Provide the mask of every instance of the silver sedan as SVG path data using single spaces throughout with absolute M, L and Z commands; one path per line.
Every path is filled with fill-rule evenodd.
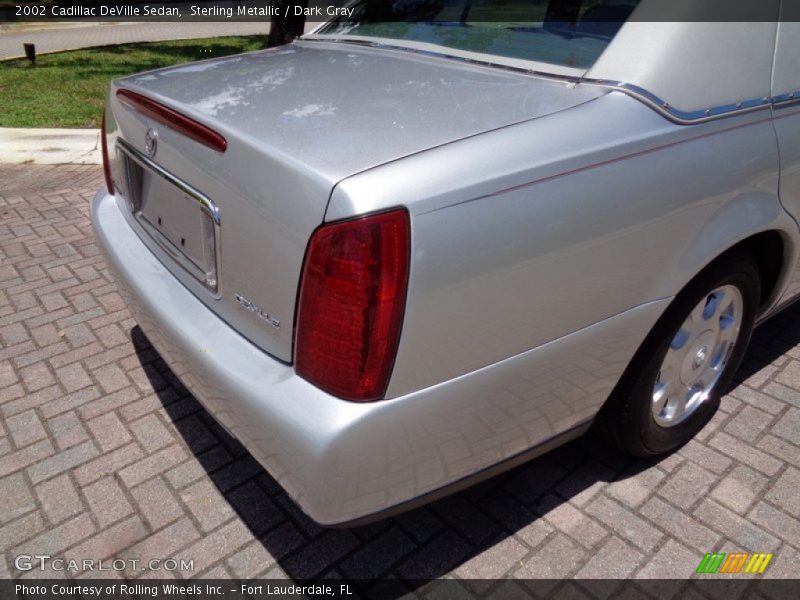
M 719 23 L 690 18 L 694 3 L 680 2 L 682 22 L 644 18 L 658 0 L 524 1 L 525 17 L 502 21 L 489 0 L 455 13 L 449 3 L 393 3 L 402 18 L 380 18 L 362 1 L 351 19 L 326 24 L 288 46 L 129 76 L 111 84 L 104 121 L 105 185 L 91 205 L 96 233 L 138 324 L 173 370 L 225 429 L 238 438 L 313 519 L 328 526 L 374 519 L 463 487 L 581 435 L 593 424 L 610 442 L 640 457 L 666 453 L 685 443 L 709 421 L 740 364 L 754 326 L 799 297 L 800 234 L 800 23 L 778 20 L 781 0 L 761 0 L 776 16 L 774 21 Z

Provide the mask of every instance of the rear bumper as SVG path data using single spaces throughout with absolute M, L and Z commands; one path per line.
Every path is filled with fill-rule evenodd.
M 453 380 L 399 398 L 368 404 L 349 403 L 328 395 L 296 375 L 293 368 L 268 356 L 220 319 L 169 273 L 129 226 L 115 198 L 102 189 L 92 201 L 92 219 L 98 241 L 117 277 L 119 287 L 138 324 L 177 376 L 220 423 L 236 436 L 311 518 L 324 525 L 341 524 L 381 512 L 478 473 L 590 421 L 667 301 L 653 302 L 546 345 Z

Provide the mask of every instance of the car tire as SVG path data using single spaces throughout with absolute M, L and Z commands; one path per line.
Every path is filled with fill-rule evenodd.
M 667 453 L 685 444 L 711 419 L 742 360 L 749 343 L 761 297 L 759 272 L 754 256 L 748 250 L 734 250 L 711 264 L 692 280 L 675 298 L 642 344 L 595 421 L 596 427 L 601 436 L 622 450 L 635 456 L 646 457 Z

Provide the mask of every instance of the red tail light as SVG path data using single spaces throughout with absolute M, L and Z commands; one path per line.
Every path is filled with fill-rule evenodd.
M 157 122 L 218 152 L 225 152 L 227 147 L 227 141 L 222 135 L 202 124 L 178 112 L 171 108 L 140 94 L 124 89 L 116 91 L 116 96 L 123 104 L 151 118 Z
M 111 174 L 106 135 L 106 129 L 105 110 L 103 113 L 100 132 L 101 147 L 105 182 L 109 193 L 114 195 L 114 186 Z
M 302 276 L 297 325 L 295 362 L 297 373 L 319 387 L 338 397 L 355 401 L 369 401 L 381 398 L 385 392 L 397 350 L 407 291 L 410 232 L 408 214 L 403 208 L 325 226 L 316 231 L 309 243 Z

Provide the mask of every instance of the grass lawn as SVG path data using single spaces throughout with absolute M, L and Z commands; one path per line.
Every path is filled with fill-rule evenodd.
M 108 85 L 112 79 L 133 73 L 191 61 L 261 49 L 266 46 L 266 35 L 128 44 L 37 56 L 37 66 L 30 66 L 27 60 L 19 59 L 0 62 L 0 127 L 29 127 L 80 128 L 99 127 Z

